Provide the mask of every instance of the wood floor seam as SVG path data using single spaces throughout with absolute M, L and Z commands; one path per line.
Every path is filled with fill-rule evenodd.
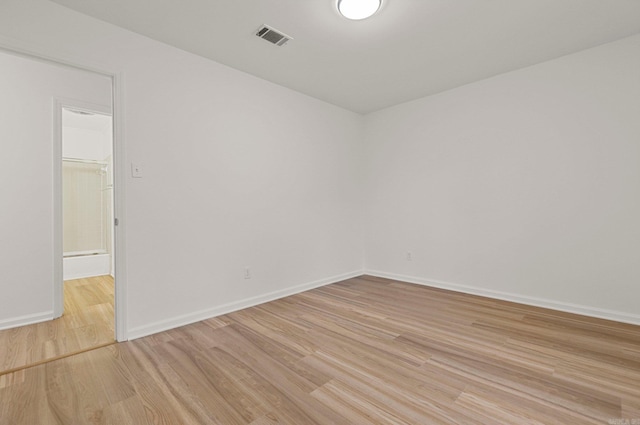
M 52 359 L 57 359 L 89 349 L 101 346 L 115 341 L 114 316 L 114 279 L 107 275 L 64 281 L 64 311 L 62 317 L 52 320 L 0 331 L 0 375 L 32 365 L 36 365 Z
M 106 347 L 112 345 L 117 344 L 116 340 L 84 349 L 72 352 L 66 353 L 62 355 L 41 360 L 40 361 L 21 366 L 11 369 L 0 371 L 0 376 L 16 373 L 16 372 L 53 362 L 70 357 L 78 355 L 85 353 L 89 351 L 95 350 Z

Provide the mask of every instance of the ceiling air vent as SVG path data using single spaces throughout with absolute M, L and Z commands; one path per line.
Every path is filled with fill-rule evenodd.
M 292 37 L 288 36 L 283 33 L 268 26 L 263 25 L 257 30 L 256 35 L 259 37 L 269 42 L 278 46 L 282 46 L 290 40 L 292 40 Z

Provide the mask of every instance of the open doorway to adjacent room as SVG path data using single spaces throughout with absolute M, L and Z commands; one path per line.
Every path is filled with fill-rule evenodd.
M 80 102 L 67 101 L 56 104 L 61 110 L 57 115 L 60 119 L 62 153 L 61 164 L 62 175 L 63 259 L 63 319 L 71 323 L 76 323 L 88 331 L 76 336 L 79 349 L 102 345 L 113 341 L 115 333 L 114 322 L 114 252 L 113 141 L 113 125 L 110 105 L 87 105 Z
M 0 284 L 0 375 L 114 343 L 116 339 L 119 311 L 124 310 L 116 300 L 119 289 L 117 251 L 121 241 L 116 225 L 122 198 L 118 194 L 119 180 L 114 117 L 114 76 L 19 53 L 0 50 L 0 66 L 3 70 L 0 88 L 3 94 L 0 104 L 2 150 L 11 161 L 5 162 L 0 174 L 0 195 L 8 208 L 3 211 L 0 263 L 4 276 Z M 121 340 L 126 332 L 119 328 Z

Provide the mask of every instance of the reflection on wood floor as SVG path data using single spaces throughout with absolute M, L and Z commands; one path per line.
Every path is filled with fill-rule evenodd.
M 64 313 L 61 318 L 54 320 L 7 330 L 0 331 L 0 373 L 19 368 L 109 343 L 114 341 L 114 284 L 112 276 L 95 277 L 65 281 L 64 286 Z
M 366 276 L 356 278 L 133 341 L 116 344 L 0 377 L 0 425 L 120 424 L 251 425 L 283 424 L 298 425 L 323 424 L 487 425 L 506 424 L 553 425 L 632 423 L 640 419 L 640 327 Z

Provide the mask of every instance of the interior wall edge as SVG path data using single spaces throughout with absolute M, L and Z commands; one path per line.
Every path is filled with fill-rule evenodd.
M 413 276 L 391 273 L 375 270 L 365 269 L 365 274 L 367 275 L 395 280 L 414 284 L 447 290 L 499 300 L 506 301 L 537 307 L 602 319 L 635 325 L 640 325 L 640 315 L 575 304 L 506 292 L 498 291 L 472 286 L 435 280 Z
M 363 269 L 350 272 L 302 284 L 233 302 L 179 316 L 133 328 L 128 331 L 128 340 L 132 340 L 205 320 L 251 307 L 303 292 L 363 275 Z
M 43 312 L 30 314 L 11 318 L 0 321 L 0 330 L 4 330 L 38 323 L 48 321 L 54 319 L 54 314 L 53 310 Z

